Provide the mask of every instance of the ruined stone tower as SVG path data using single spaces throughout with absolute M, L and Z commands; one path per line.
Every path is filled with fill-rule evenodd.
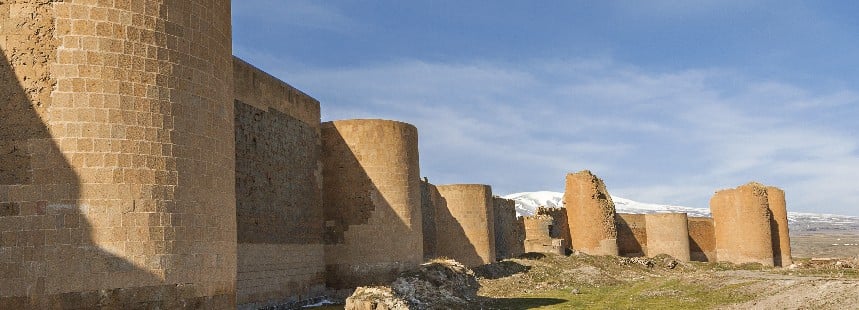
M 772 243 L 773 247 L 774 263 L 777 266 L 787 266 L 793 263 L 791 255 L 790 241 L 785 196 L 784 191 L 776 187 L 768 186 L 767 191 L 769 209 L 772 215 L 771 225 Z
M 436 186 L 446 205 L 445 209 L 436 210 L 437 235 L 436 240 L 436 255 L 451 258 L 471 267 L 495 262 L 495 248 L 493 202 L 493 198 L 490 186 L 478 184 L 454 184 Z
M 320 106 L 318 101 L 239 59 L 234 59 L 236 158 L 236 189 L 238 245 L 237 302 L 240 309 L 255 309 L 276 305 L 288 305 L 320 295 L 325 289 L 325 266 L 323 236 L 322 179 L 320 125 Z
M 667 254 L 681 261 L 690 261 L 689 233 L 687 225 L 687 213 L 666 213 L 664 214 L 647 214 L 645 219 L 646 223 L 647 239 L 647 256 L 652 257 L 661 254 Z
M 716 245 L 713 219 L 704 217 L 688 217 L 688 225 L 690 249 L 690 259 L 694 261 L 707 262 L 717 262 L 716 249 Z
M 538 215 L 524 217 L 523 220 L 525 229 L 524 252 L 545 253 L 550 253 L 562 255 L 566 254 L 566 246 L 563 239 L 559 238 L 553 238 L 552 232 L 555 221 L 551 216 L 543 214 L 536 214 Z
M 227 309 L 235 306 L 236 243 L 230 1 L 222 0 L 155 1 L 83 1 L 17 0 L 0 2 L 0 46 L 4 60 L 0 61 L 0 114 L 4 115 L 0 128 L 0 200 L 5 210 L 0 217 L 0 229 L 13 231 L 20 242 L 2 247 L 9 268 L 16 272 L 0 274 L 0 309 L 71 308 L 136 306 L 170 308 L 186 305 Z
M 618 255 L 617 234 L 615 223 L 615 207 L 602 180 L 598 178 L 589 171 L 585 170 L 577 173 L 571 173 L 566 176 L 566 187 L 564 197 L 565 206 L 567 210 L 573 249 L 592 255 Z
M 619 255 L 626 257 L 642 257 L 646 255 L 647 251 L 647 235 L 645 214 L 626 214 L 618 213 L 616 218 L 617 228 L 617 240 Z
M 738 263 L 760 263 L 767 266 L 774 266 L 771 228 L 770 223 L 773 217 L 769 211 L 767 189 L 762 185 L 754 182 L 732 189 L 721 190 L 715 193 L 710 202 L 711 210 L 714 219 L 717 260 Z
M 421 223 L 421 200 L 417 129 L 410 124 L 386 120 L 345 120 L 322 123 L 323 198 L 325 225 L 326 282 L 330 288 L 341 289 L 390 281 L 401 271 L 421 263 L 423 259 L 423 241 Z

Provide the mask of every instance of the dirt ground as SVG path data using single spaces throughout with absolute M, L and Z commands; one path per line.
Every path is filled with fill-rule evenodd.
M 772 268 L 754 264 L 738 265 L 719 263 L 679 263 L 667 256 L 654 259 L 583 256 L 568 257 L 548 255 L 544 257 L 535 256 L 528 259 L 513 259 L 475 269 L 482 286 L 479 294 L 485 298 L 483 304 L 474 308 L 489 309 L 569 309 L 573 308 L 624 309 L 840 309 L 859 307 L 859 259 L 814 261 L 801 258 L 793 268 Z

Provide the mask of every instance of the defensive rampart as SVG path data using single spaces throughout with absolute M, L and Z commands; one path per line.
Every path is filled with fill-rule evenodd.
M 451 258 L 471 267 L 495 262 L 495 249 L 493 199 L 490 186 L 477 184 L 454 184 L 436 186 L 445 203 L 446 209 L 436 209 L 437 239 L 436 247 L 437 255 Z
M 690 259 L 694 261 L 707 262 L 717 262 L 716 250 L 715 231 L 713 218 L 699 217 L 689 217 L 688 220 L 689 240 L 690 248 Z
M 562 239 L 563 240 L 564 247 L 569 248 L 572 243 L 572 240 L 570 232 L 570 225 L 566 208 L 550 208 L 541 206 L 537 208 L 535 213 L 538 215 L 545 215 L 550 216 L 553 220 L 550 232 L 551 237 L 557 239 Z
M 690 261 L 690 248 L 687 213 L 665 213 L 663 214 L 647 214 L 645 217 L 647 236 L 647 256 L 652 257 L 662 254 L 667 254 L 681 261 Z
M 566 246 L 563 239 L 553 238 L 551 234 L 554 219 L 548 215 L 536 215 L 523 217 L 525 232 L 524 251 L 530 253 L 550 253 L 562 255 L 565 254 Z
M 577 173 L 571 173 L 566 176 L 566 187 L 564 197 L 564 202 L 568 213 L 569 225 L 573 249 L 592 255 L 618 255 L 617 232 L 615 221 L 615 206 L 602 180 L 598 178 L 589 171 L 582 171 Z
M 525 234 L 524 227 L 519 225 L 515 207 L 515 201 L 498 197 L 493 197 L 494 213 L 495 247 L 496 260 L 515 257 L 524 253 L 524 246 Z
M 240 308 L 256 309 L 267 306 L 292 304 L 321 295 L 325 289 L 325 263 L 323 237 L 322 178 L 320 155 L 320 109 L 319 102 L 285 83 L 238 59 L 234 59 L 236 159 L 236 190 L 238 243 L 237 300 Z
M 617 243 L 620 256 L 629 257 L 642 257 L 646 255 L 647 251 L 647 235 L 645 214 L 626 214 L 618 213 L 616 218 L 617 228 Z
M 236 242 L 233 113 L 230 2 L 222 0 L 154 1 L 57 1 L 17 0 L 0 2 L 0 55 L 0 84 L 3 92 L 0 102 L 0 200 L 3 210 L 0 220 L 4 241 L 0 257 L 7 272 L 0 273 L 0 309 L 131 307 L 156 308 L 235 308 Z
M 770 225 L 772 218 L 768 205 L 767 189 L 763 185 L 756 183 L 751 183 L 732 189 L 717 191 L 710 201 L 711 210 L 714 221 L 717 257 L 719 261 L 724 261 L 736 263 L 760 263 L 767 266 L 774 266 L 771 229 Z
M 321 127 L 323 175 L 323 199 L 325 226 L 326 283 L 332 289 L 347 289 L 362 285 L 390 282 L 400 272 L 421 263 L 423 259 L 420 176 L 418 160 L 418 142 L 417 129 L 410 124 L 386 120 L 345 120 L 323 123 Z

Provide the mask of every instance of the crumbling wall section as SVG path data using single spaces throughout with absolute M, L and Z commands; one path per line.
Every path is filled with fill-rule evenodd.
M 569 248 L 572 243 L 572 239 L 570 233 L 570 226 L 568 218 L 568 214 L 566 208 L 551 208 L 540 206 L 535 213 L 539 215 L 547 215 L 553 218 L 553 222 L 550 233 L 553 239 L 564 239 L 564 245 Z
M 437 234 L 437 255 L 451 258 L 467 266 L 472 267 L 495 262 L 495 244 L 493 198 L 490 186 L 478 184 L 453 184 L 436 186 L 446 205 L 446 209 L 436 211 Z
M 646 256 L 647 250 L 647 239 L 646 220 L 644 214 L 628 214 L 618 213 L 616 218 L 618 238 L 617 240 L 619 255 L 626 257 L 641 257 Z
M 754 182 L 734 188 L 719 191 L 711 198 L 710 205 L 714 220 L 717 257 L 719 261 L 738 263 L 760 263 L 767 266 L 774 266 L 771 227 L 772 215 L 769 209 L 767 190 L 763 185 Z
M 569 225 L 573 249 L 592 255 L 618 255 L 617 232 L 615 221 L 615 206 L 605 186 L 604 182 L 589 171 L 585 170 L 577 173 L 571 173 L 566 176 L 566 187 L 564 197 L 564 203 L 568 213 Z
M 564 255 L 567 247 L 562 239 L 552 237 L 551 233 L 554 220 L 550 215 L 535 215 L 523 217 L 523 221 L 525 229 L 524 251 L 530 253 L 550 253 Z
M 392 281 L 400 271 L 419 265 L 423 260 L 423 247 L 420 179 L 417 129 L 410 124 L 386 120 L 344 120 L 323 123 L 321 127 L 323 175 L 323 200 L 325 224 L 324 240 L 325 244 L 326 282 L 329 288 L 346 289 L 364 285 L 378 284 Z
M 0 279 L 0 309 L 131 307 L 174 308 L 185 305 L 201 308 L 235 308 L 236 241 L 230 3 L 222 0 L 160 1 L 87 1 L 15 0 L 0 2 L 0 47 L 3 51 L 1 114 L 14 116 L 0 120 L 0 153 L 9 154 L 0 159 L 0 204 L 4 204 L 0 225 L 5 239 L 0 260 L 8 262 Z
M 787 215 L 785 194 L 784 191 L 776 187 L 768 186 L 767 191 L 769 209 L 772 215 L 771 224 L 770 222 L 773 248 L 774 264 L 777 266 L 788 266 L 792 264 L 788 219 Z
M 524 253 L 524 238 L 525 240 L 524 230 L 519 228 L 515 205 L 515 201 L 498 197 L 493 197 L 494 213 L 494 220 L 496 255 L 497 260 L 515 257 Z
M 325 288 L 325 269 L 323 231 L 320 119 L 320 106 L 317 100 L 235 57 L 233 64 L 235 95 L 236 179 L 236 209 L 238 239 L 237 302 L 240 308 L 256 308 L 294 303 L 321 295 Z
M 660 213 L 658 214 L 647 214 L 645 217 L 647 236 L 647 256 L 652 257 L 662 254 L 666 254 L 671 256 L 680 261 L 690 261 L 690 248 L 687 213 Z
M 694 261 L 707 262 L 717 262 L 716 250 L 715 231 L 713 218 L 699 217 L 688 217 L 688 225 L 690 249 L 690 259 Z

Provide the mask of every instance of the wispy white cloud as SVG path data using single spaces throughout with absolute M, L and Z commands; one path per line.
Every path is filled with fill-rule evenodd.
M 277 0 L 241 0 L 241 5 L 233 5 L 233 15 L 235 19 L 240 19 L 264 22 L 271 29 L 259 30 L 274 33 L 281 31 L 288 31 L 293 27 L 302 27 L 344 33 L 350 32 L 360 28 L 360 24 L 346 15 L 334 6 L 326 5 L 324 1 L 301 0 L 291 0 L 287 1 Z
M 607 59 L 583 59 L 565 62 L 549 60 L 519 64 L 497 63 L 433 63 L 421 61 L 400 61 L 364 67 L 322 69 L 318 68 L 278 71 L 289 66 L 263 57 L 264 67 L 321 100 L 325 119 L 362 118 L 388 118 L 410 122 L 420 129 L 422 172 L 436 183 L 490 183 L 501 193 L 536 190 L 562 190 L 564 174 L 572 170 L 591 169 L 604 178 L 615 195 L 646 201 L 705 207 L 715 190 L 757 180 L 785 188 L 792 210 L 858 214 L 859 186 L 855 186 L 855 176 L 859 174 L 859 148 L 854 136 L 826 123 L 802 121 L 810 114 L 857 105 L 858 94 L 851 89 L 817 90 L 772 80 L 759 80 L 734 72 L 707 69 L 670 72 L 653 72 Z

